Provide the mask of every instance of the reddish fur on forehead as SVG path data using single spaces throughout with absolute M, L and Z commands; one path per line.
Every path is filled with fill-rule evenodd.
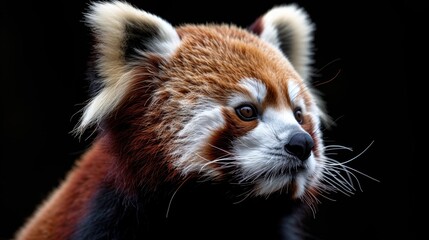
M 150 55 L 146 65 L 134 68 L 129 90 L 124 98 L 130 101 L 124 101 L 105 123 L 110 132 L 106 136 L 115 148 L 113 152 L 120 156 L 121 162 L 114 165 L 111 176 L 116 187 L 127 192 L 133 192 L 136 187 L 143 185 L 155 189 L 160 178 L 167 181 L 179 177 L 172 167 L 166 163 L 174 161 L 169 154 L 175 147 L 173 140 L 178 132 L 189 120 L 193 113 L 193 106 L 184 105 L 198 102 L 200 97 L 207 97 L 226 107 L 232 93 L 247 91 L 240 82 L 247 77 L 261 80 L 267 91 L 263 104 L 276 107 L 290 105 L 287 87 L 287 82 L 291 79 L 300 79 L 281 52 L 262 41 L 256 35 L 232 26 L 189 26 L 178 28 L 178 32 L 182 39 L 182 44 L 167 62 Z M 224 108 L 222 114 L 226 126 L 213 132 L 208 142 L 213 146 L 228 151 L 232 140 L 245 134 L 257 126 L 257 121 L 246 122 L 239 119 L 232 108 Z M 207 159 L 214 159 L 224 156 L 227 152 L 211 148 L 203 151 Z M 181 114 L 173 114 L 177 111 L 182 111 Z
M 266 102 L 273 104 L 280 104 L 279 95 L 286 95 L 279 92 L 275 89 L 287 89 L 286 80 L 292 77 L 296 78 L 296 73 L 283 55 L 278 51 L 251 33 L 233 26 L 226 25 L 216 26 L 212 25 L 202 26 L 197 26 L 189 25 L 178 28 L 177 30 L 182 40 L 182 44 L 165 68 L 165 73 L 175 90 L 182 93 L 187 93 L 209 95 L 221 103 L 225 104 L 228 96 L 233 92 L 243 91 L 238 82 L 245 78 L 253 78 L 261 80 L 265 85 L 268 92 Z M 181 79 L 176 81 L 173 79 Z

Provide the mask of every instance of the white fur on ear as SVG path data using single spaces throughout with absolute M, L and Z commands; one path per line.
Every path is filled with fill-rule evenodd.
M 167 60 L 173 54 L 180 44 L 180 39 L 174 27 L 164 20 L 159 17 L 136 8 L 126 2 L 116 1 L 111 2 L 102 2 L 94 3 L 90 6 L 89 11 L 85 16 L 86 22 L 92 30 L 96 40 L 95 46 L 96 60 L 95 68 L 97 73 L 101 78 L 101 89 L 86 107 L 82 116 L 80 124 L 76 130 L 80 134 L 89 126 L 100 123 L 109 113 L 115 109 L 122 99 L 128 88 L 130 80 L 133 76 L 129 69 L 136 64 L 144 63 L 145 57 L 149 54 L 155 54 Z
M 274 7 L 255 22 L 249 29 L 260 36 L 260 38 L 270 43 L 282 51 L 303 79 L 308 80 L 310 73 L 310 65 L 312 62 L 312 45 L 314 25 L 310 20 L 306 12 L 301 8 L 294 4 L 293 4 Z

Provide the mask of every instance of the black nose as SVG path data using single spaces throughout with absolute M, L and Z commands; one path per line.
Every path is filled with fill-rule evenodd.
M 306 160 L 309 156 L 314 145 L 314 143 L 310 135 L 306 133 L 296 133 L 291 137 L 289 141 L 284 147 L 287 152 L 297 157 L 301 160 Z

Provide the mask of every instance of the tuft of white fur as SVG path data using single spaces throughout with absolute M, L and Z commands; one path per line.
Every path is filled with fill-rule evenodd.
M 175 141 L 178 147 L 176 150 L 172 152 L 173 159 L 177 159 L 173 163 L 174 167 L 180 170 L 184 176 L 185 176 L 192 172 L 198 172 L 208 177 L 216 177 L 221 173 L 206 167 L 208 160 L 203 158 L 199 153 L 206 145 L 213 133 L 224 126 L 225 122 L 222 116 L 222 107 L 207 99 L 207 102 L 202 101 L 203 103 L 195 108 L 192 114 L 192 118 L 179 132 Z
M 289 174 L 287 168 L 293 165 L 288 159 L 287 155 L 283 151 L 284 145 L 290 137 L 292 132 L 301 128 L 294 118 L 293 113 L 290 109 L 284 108 L 278 109 L 269 107 L 263 112 L 263 119 L 256 128 L 241 137 L 234 142 L 234 153 L 242 172 L 241 178 L 243 182 L 250 181 L 254 181 L 258 184 L 252 194 L 264 196 L 284 188 L 288 188 L 293 184 L 295 189 L 294 198 L 302 197 L 310 181 L 318 182 L 316 179 L 310 180 L 310 176 L 318 176 L 320 167 L 318 167 L 321 163 L 317 161 L 314 155 L 311 155 L 305 164 L 306 171 L 300 173 L 292 178 Z M 281 170 L 284 174 L 276 174 Z
M 127 37 L 126 26 L 130 23 L 134 25 L 153 26 L 157 28 L 159 35 L 147 46 L 150 51 L 159 55 L 167 59 L 175 52 L 180 43 L 180 39 L 176 31 L 172 25 L 159 17 L 138 9 L 127 3 L 118 1 L 108 2 L 93 3 L 90 7 L 90 11 L 84 16 L 87 23 L 91 28 L 96 37 L 97 41 L 95 48 L 97 55 L 97 60 L 96 64 L 97 70 L 102 79 L 103 88 L 91 101 L 84 110 L 80 124 L 77 129 L 77 132 L 81 133 L 90 125 L 97 124 L 118 106 L 129 86 L 129 80 L 134 76 L 130 71 L 130 63 L 127 63 L 124 56 L 124 49 L 123 44 Z
M 236 107 L 240 105 L 241 104 L 248 102 L 254 102 L 260 104 L 262 103 L 263 99 L 266 99 L 265 98 L 267 94 L 267 90 L 265 85 L 261 80 L 253 78 L 244 78 L 239 81 L 240 86 L 242 86 L 245 91 L 245 92 L 233 95 L 228 99 L 228 105 L 232 107 Z
M 263 30 L 260 36 L 265 41 L 270 43 L 280 49 L 281 43 L 280 44 L 281 38 L 279 34 L 278 28 L 286 25 L 288 30 L 287 35 L 282 37 L 287 38 L 290 45 L 290 52 L 288 52 L 286 56 L 293 66 L 303 79 L 308 80 L 310 73 L 310 65 L 312 62 L 312 45 L 314 25 L 310 20 L 307 13 L 305 11 L 294 4 L 284 5 L 272 8 L 262 18 Z

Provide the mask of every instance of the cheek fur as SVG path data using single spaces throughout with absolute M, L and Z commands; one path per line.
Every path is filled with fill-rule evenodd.
M 222 113 L 225 123 L 223 127 L 213 132 L 204 151 L 206 158 L 211 160 L 228 157 L 231 155 L 232 146 L 234 140 L 246 134 L 258 126 L 258 120 L 248 121 L 244 121 L 239 118 L 235 113 L 234 109 L 228 108 L 223 108 Z

